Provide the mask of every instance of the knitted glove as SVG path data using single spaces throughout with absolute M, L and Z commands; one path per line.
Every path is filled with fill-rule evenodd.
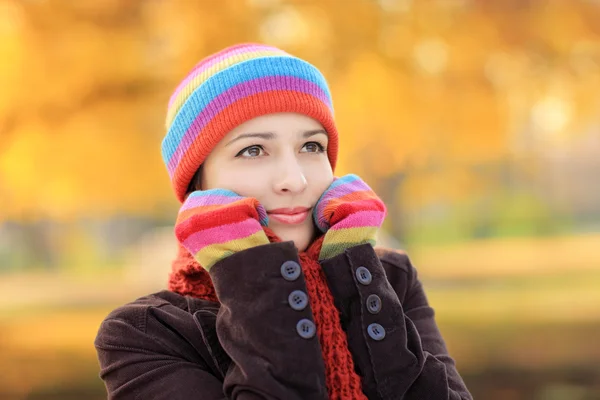
M 386 214 L 386 207 L 380 198 L 373 192 L 369 186 L 356 175 L 351 174 L 340 178 L 335 178 L 331 185 L 324 192 L 314 208 L 313 217 L 318 228 L 325 233 L 320 253 L 319 260 L 328 259 L 344 252 L 345 249 L 361 244 L 369 243 L 374 246 L 377 230 L 382 224 Z
M 180 243 L 191 253 L 201 266 L 208 270 L 217 262 L 237 252 L 253 247 L 270 243 L 262 227 L 268 225 L 268 217 L 265 210 L 256 199 L 243 197 L 229 190 L 223 189 L 212 189 L 204 191 L 195 191 L 191 193 L 181 206 L 175 226 L 175 234 Z

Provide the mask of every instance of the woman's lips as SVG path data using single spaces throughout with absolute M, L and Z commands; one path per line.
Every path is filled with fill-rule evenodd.
M 269 217 L 280 222 L 288 224 L 298 224 L 303 222 L 310 213 L 310 209 L 305 207 L 297 207 L 295 208 L 288 208 L 276 209 L 268 211 L 267 213 Z

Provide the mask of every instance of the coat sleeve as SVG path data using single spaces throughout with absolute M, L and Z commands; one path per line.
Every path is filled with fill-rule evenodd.
M 220 344 L 233 361 L 224 380 L 224 391 L 228 398 L 234 398 L 243 390 L 265 399 L 281 399 L 292 400 L 328 398 L 325 380 L 325 367 L 304 279 L 297 250 L 292 241 L 258 246 L 236 253 L 217 263 L 211 268 L 210 274 L 221 305 L 217 318 L 216 329 Z
M 434 311 L 429 305 L 421 283 L 414 268 L 405 254 L 386 251 L 380 258 L 370 244 L 349 248 L 344 253 L 322 263 L 323 268 L 347 333 L 349 345 L 357 367 L 363 377 L 365 394 L 372 399 L 417 400 L 431 399 L 440 400 L 472 400 L 471 396 L 457 370 L 434 319 Z M 382 263 L 387 264 L 387 274 Z
M 133 399 L 173 400 L 212 399 L 284 399 L 289 400 L 312 399 L 327 399 L 324 362 L 315 328 L 310 304 L 299 295 L 293 309 L 290 303 L 290 293 L 307 293 L 297 251 L 292 241 L 259 246 L 236 253 L 217 263 L 209 270 L 221 305 L 216 316 L 216 335 L 214 348 L 207 347 L 202 338 L 206 333 L 202 324 L 202 311 L 192 313 L 170 305 L 150 306 L 138 303 L 113 312 L 102 324 L 95 342 L 101 366 L 101 377 L 104 381 L 111 399 L 118 400 Z M 217 373 L 204 360 L 225 358 L 227 362 L 219 363 Z M 211 352 L 206 358 L 201 352 Z M 220 371 L 224 376 L 222 380 L 218 378 Z

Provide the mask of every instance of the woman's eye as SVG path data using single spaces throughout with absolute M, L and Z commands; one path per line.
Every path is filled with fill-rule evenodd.
M 240 156 L 252 158 L 260 156 L 263 149 L 262 147 L 257 145 L 253 145 L 242 150 L 235 156 L 237 157 L 242 157 Z
M 314 153 L 319 153 L 324 151 L 324 148 L 320 143 L 316 142 L 309 142 L 305 144 L 303 148 L 306 149 L 307 152 Z

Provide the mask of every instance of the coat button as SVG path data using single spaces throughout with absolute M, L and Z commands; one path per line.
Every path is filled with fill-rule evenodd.
M 301 267 L 297 262 L 293 261 L 287 261 L 282 264 L 281 269 L 281 274 L 285 280 L 290 281 L 295 281 L 300 275 L 301 271 Z
M 315 335 L 316 329 L 315 325 L 311 320 L 307 319 L 301 319 L 297 324 L 296 328 L 298 333 L 301 337 L 305 339 L 309 339 L 313 337 Z
M 378 341 L 382 340 L 385 336 L 385 330 L 380 324 L 375 323 L 371 324 L 367 327 L 367 329 L 368 333 L 371 338 L 377 341 Z
M 382 306 L 382 302 L 379 296 L 374 294 L 370 294 L 372 295 L 369 295 L 366 301 L 367 310 L 372 314 L 376 314 L 380 311 Z
M 359 266 L 361 267 L 357 268 L 355 273 L 358 280 L 361 284 L 366 285 L 370 284 L 372 280 L 372 276 L 369 270 L 363 266 Z
M 289 296 L 288 297 L 288 301 L 291 307 L 295 310 L 299 311 L 305 309 L 308 303 L 308 297 L 305 292 L 298 290 L 294 290 L 296 291 L 291 292 Z

